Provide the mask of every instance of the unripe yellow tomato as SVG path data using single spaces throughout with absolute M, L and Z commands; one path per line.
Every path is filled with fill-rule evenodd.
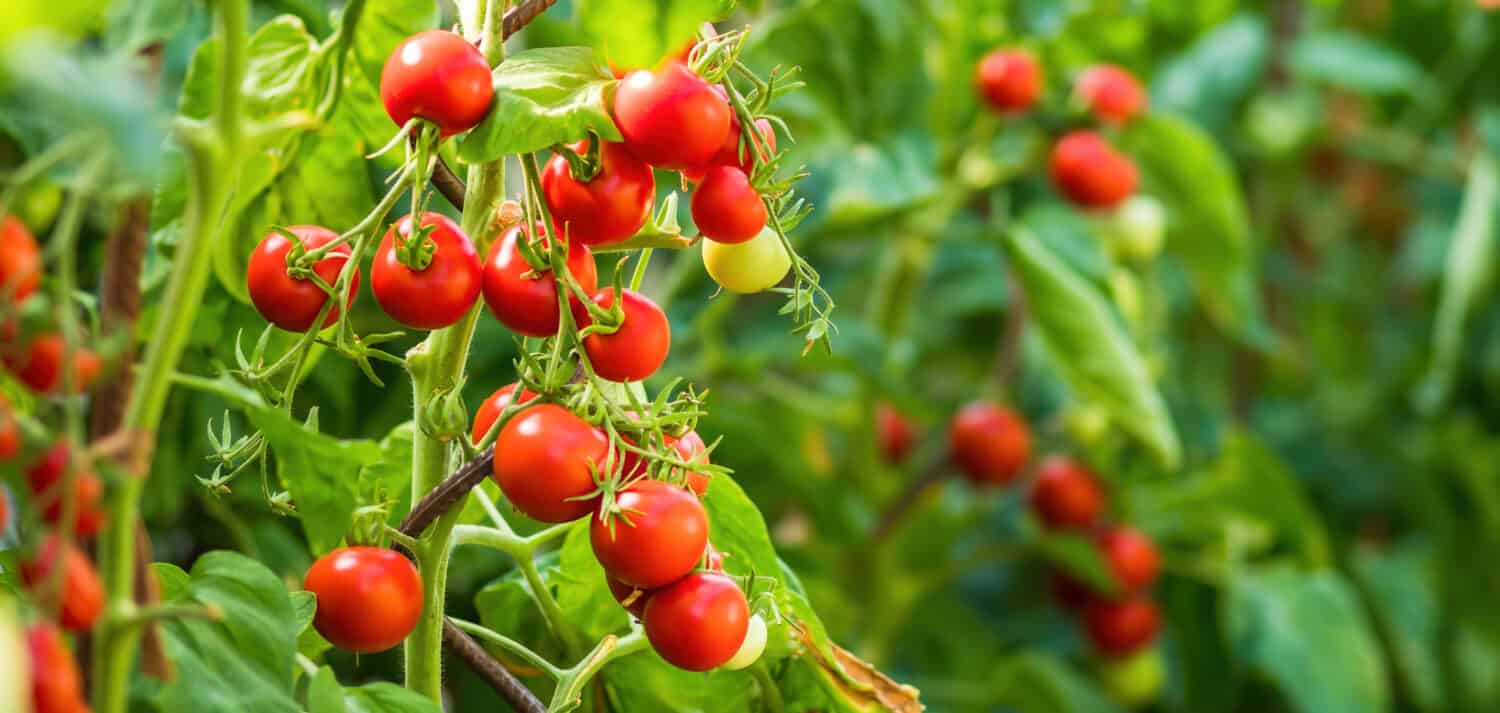
M 714 281 L 729 291 L 744 294 L 760 292 L 776 285 L 785 277 L 791 267 L 791 259 L 779 237 L 769 229 L 764 229 L 751 240 L 742 243 L 728 244 L 707 240 L 703 241 L 702 258 L 707 272 Z
M 1122 659 L 1110 659 L 1102 662 L 1100 668 L 1100 679 L 1102 685 L 1112 698 L 1127 707 L 1142 707 L 1155 701 L 1159 696 L 1164 685 L 1166 676 L 1165 663 L 1159 649 L 1152 647 Z

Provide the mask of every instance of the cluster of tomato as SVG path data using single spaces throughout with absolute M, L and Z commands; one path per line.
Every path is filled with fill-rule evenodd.
M 1067 611 L 1080 614 L 1088 640 L 1105 656 L 1124 657 L 1152 643 L 1161 627 L 1161 614 L 1147 593 L 1159 574 L 1162 562 L 1153 541 L 1132 527 L 1107 523 L 1104 518 L 1107 504 L 1105 489 L 1085 464 L 1065 455 L 1053 455 L 1041 460 L 1029 485 L 1031 510 L 1046 530 L 1086 533 L 1091 537 L 1115 584 L 1110 591 L 1099 591 L 1059 570 L 1050 574 L 1054 599 Z M 948 431 L 949 456 L 954 466 L 976 487 L 1006 486 L 1021 478 L 1031 457 L 1032 438 L 1025 420 L 1018 414 L 994 403 L 982 401 L 964 406 L 954 417 Z M 912 453 L 919 435 L 916 427 L 897 410 L 882 404 L 876 412 L 877 441 L 885 458 L 896 464 Z
M 683 669 L 742 668 L 757 660 L 766 643 L 766 626 L 708 541 L 710 523 L 700 499 L 709 485 L 707 473 L 674 471 L 661 480 L 650 478 L 647 460 L 612 443 L 607 431 L 513 383 L 493 393 L 474 415 L 472 441 L 482 443 L 519 390 L 522 409 L 496 434 L 493 476 L 512 506 L 540 523 L 564 523 L 591 516 L 592 547 L 622 605 L 642 620 L 648 638 L 662 658 Z M 600 144 L 592 177 L 574 175 L 591 149 L 586 141 L 553 156 L 539 178 L 546 208 L 566 240 L 566 271 L 602 310 L 611 311 L 618 298 L 623 319 L 614 331 L 588 333 L 580 342 L 595 375 L 617 382 L 645 380 L 667 358 L 671 332 L 665 313 L 648 297 L 630 289 L 596 289 L 599 276 L 590 248 L 624 242 L 646 225 L 656 193 L 653 167 L 675 169 L 697 185 L 691 206 L 696 224 L 708 240 L 704 259 L 715 279 L 734 291 L 757 291 L 772 286 L 791 268 L 777 235 L 765 229 L 768 211 L 749 179 L 757 164 L 740 146 L 740 127 L 723 89 L 709 84 L 680 61 L 669 61 L 656 71 L 635 71 L 624 77 L 615 95 L 614 116 L 625 142 Z M 440 329 L 461 320 L 481 294 L 494 317 L 518 334 L 535 337 L 555 337 L 561 328 L 560 283 L 546 262 L 527 259 L 551 248 L 544 225 L 511 227 L 500 236 L 484 263 L 459 225 L 442 215 L 427 213 L 415 229 L 409 215 L 388 230 L 375 254 L 370 283 L 381 308 L 400 323 L 419 329 Z M 415 626 L 422 610 L 423 583 L 413 563 L 391 550 L 358 546 L 341 548 L 316 561 L 303 583 L 319 600 L 314 626 L 330 643 L 359 653 L 396 646 Z M 492 97 L 489 66 L 475 47 L 449 31 L 427 31 L 410 37 L 391 54 L 381 79 L 381 96 L 391 119 L 403 126 L 414 117 L 436 124 L 444 137 L 469 130 L 486 116 Z M 290 266 L 296 237 L 303 251 L 318 250 L 339 236 L 316 226 L 295 226 L 267 235 L 251 259 L 249 285 L 253 302 L 268 321 L 292 332 L 309 330 L 325 307 L 328 291 Z M 641 428 L 638 438 L 684 463 L 708 463 L 708 448 L 694 430 L 672 434 Z M 312 274 L 333 285 L 352 252 L 341 242 L 312 264 Z M 768 245 L 780 256 L 779 269 L 748 274 L 736 261 L 759 260 Z M 758 119 L 762 163 L 775 148 L 771 124 Z M 580 330 L 591 323 L 590 312 L 574 299 L 570 309 Z M 352 301 L 359 276 L 356 268 L 347 299 Z M 337 320 L 338 306 L 329 310 L 325 327 Z
M 1138 173 L 1133 162 L 1113 147 L 1096 131 L 1078 129 L 1066 133 L 1054 144 L 1050 158 L 1051 177 L 1057 189 L 1078 206 L 1089 209 L 1112 209 L 1136 192 Z M 1044 88 L 1044 76 L 1035 56 L 1023 48 L 1000 48 L 987 53 L 977 65 L 975 76 L 976 87 L 982 100 L 996 111 L 1011 116 L 1026 112 L 1037 102 Z M 1120 67 L 1105 64 L 1090 67 L 1079 75 L 1074 84 L 1075 95 L 1098 121 L 1112 126 L 1123 124 L 1142 112 L 1147 106 L 1147 96 L 1135 77 Z
M 37 456 L 24 470 L 30 504 L 38 510 L 46 532 L 20 563 L 20 578 L 46 616 L 29 625 L 26 634 L 30 663 L 33 707 L 45 713 L 81 713 L 89 710 L 77 665 L 59 627 L 76 633 L 90 630 L 104 608 L 104 591 L 93 563 L 76 542 L 96 535 L 105 524 L 104 485 L 98 476 L 75 460 L 69 443 L 62 439 Z M 40 285 L 44 267 L 41 251 L 28 229 L 12 215 L 0 219 L 0 315 L 0 346 L 6 370 L 39 397 L 57 396 L 66 380 L 74 394 L 91 387 L 101 371 L 100 356 L 85 348 L 68 349 L 60 333 L 48 332 L 26 338 L 15 318 Z M 0 464 L 14 461 L 23 455 L 23 440 L 17 417 L 9 405 L 0 397 Z M 0 534 L 9 529 L 8 495 L 0 488 Z M 65 379 L 62 365 L 68 358 L 73 373 Z

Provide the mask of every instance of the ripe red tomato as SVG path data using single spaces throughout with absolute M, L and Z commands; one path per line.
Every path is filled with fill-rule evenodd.
M 596 474 L 605 478 L 611 469 L 610 446 L 606 434 L 556 404 L 538 404 L 523 411 L 509 421 L 496 439 L 494 477 L 505 495 L 520 512 L 540 522 L 558 523 L 572 521 L 594 512 L 598 506 Z
M 961 409 L 952 422 L 949 434 L 951 457 L 970 482 L 977 486 L 1007 484 L 1017 476 L 1029 458 L 1031 446 L 1030 432 L 1025 422 L 1017 413 L 990 402 L 974 402 Z
M 666 314 L 648 297 L 629 289 L 623 289 L 622 307 L 625 319 L 614 334 L 591 334 L 583 339 L 584 349 L 596 374 L 603 378 L 617 382 L 640 381 L 655 373 L 665 361 L 670 350 L 671 330 Z M 607 310 L 613 306 L 615 297 L 614 288 L 605 288 L 594 293 L 593 299 L 596 304 Z M 580 325 L 588 324 L 588 314 L 580 307 L 574 308 Z
M 607 585 L 612 595 L 627 611 L 638 619 L 643 618 L 646 604 L 650 597 L 651 592 L 639 589 L 613 578 L 606 574 Z
M 1146 107 L 1148 100 L 1143 88 L 1130 72 L 1116 65 L 1101 64 L 1090 67 L 1079 76 L 1075 86 L 1077 94 L 1096 117 L 1107 122 L 1122 123 L 1136 116 Z
M 483 402 L 475 415 L 473 423 L 472 441 L 476 443 L 483 438 L 498 419 L 501 413 L 511 402 L 514 391 L 518 387 L 518 383 L 513 383 L 496 390 Z M 537 397 L 536 393 L 528 389 L 522 389 L 521 403 L 525 404 Z
M 982 99 L 995 109 L 1004 113 L 1023 111 L 1034 104 L 1042 91 L 1044 80 L 1035 57 L 1027 50 L 1016 48 L 994 49 L 982 57 L 976 68 L 975 84 Z
M 31 557 L 23 561 L 20 568 L 23 582 L 36 596 L 45 611 L 59 611 L 59 624 L 72 631 L 85 631 L 92 627 L 103 609 L 105 594 L 92 563 L 80 549 L 59 539 L 57 535 L 48 533 Z M 61 558 L 63 570 L 58 590 L 51 590 L 53 568 Z
M 685 462 L 706 465 L 711 463 L 706 444 L 700 435 L 695 431 L 689 431 L 681 437 L 675 437 L 668 435 L 664 437 L 665 444 L 675 450 L 679 459 Z M 687 486 L 700 497 L 705 495 L 709 487 L 711 479 L 710 475 L 701 471 L 688 471 L 687 478 Z
M 906 461 L 915 447 L 919 434 L 915 425 L 900 411 L 890 404 L 882 402 L 875 407 L 875 423 L 878 448 L 886 461 L 892 464 L 900 464 Z
M 274 230 L 262 240 L 250 258 L 247 274 L 248 288 L 252 301 L 263 318 L 285 331 L 304 332 L 313 326 L 327 299 L 327 295 L 314 281 L 291 278 L 287 273 L 287 256 L 292 248 L 291 240 Z M 335 248 L 313 266 L 313 272 L 330 285 L 334 285 L 351 252 L 348 242 Z M 339 237 L 336 233 L 320 226 L 299 225 L 286 228 L 310 251 L 327 244 Z M 358 291 L 359 273 L 356 267 L 345 304 L 351 306 Z M 326 328 L 338 319 L 341 307 L 335 304 L 321 326 Z
M 1111 208 L 1128 198 L 1136 189 L 1138 175 L 1133 161 L 1115 150 L 1096 133 L 1082 130 L 1069 133 L 1059 140 L 1054 147 L 1050 161 L 1052 178 L 1058 189 L 1072 201 L 1084 208 Z
M 0 462 L 8 461 L 15 457 L 20 451 L 21 441 L 18 424 L 7 400 L 0 394 Z
M 1141 532 L 1129 526 L 1116 526 L 1104 530 L 1097 536 L 1096 543 L 1125 592 L 1130 595 L 1139 592 L 1150 586 L 1158 577 L 1161 567 L 1160 556 L 1153 542 Z
M 661 481 L 641 479 L 616 495 L 616 501 L 622 515 L 591 518 L 590 535 L 594 554 L 609 576 L 626 584 L 643 589 L 652 589 L 672 583 L 694 570 L 702 558 L 708 543 L 708 520 L 706 512 L 696 496 L 689 491 Z
M 723 144 L 729 131 L 732 112 L 725 98 L 685 65 L 673 62 L 654 72 L 639 70 L 630 73 L 619 84 L 614 101 L 614 117 L 628 149 L 639 159 L 660 168 L 679 169 L 702 165 L 708 162 Z
M 381 98 L 387 112 L 397 125 L 404 126 L 414 115 L 437 124 L 443 137 L 466 131 L 480 122 L 489 112 L 493 96 L 493 82 L 490 68 L 481 52 L 461 36 L 442 30 L 428 30 L 412 35 L 397 46 L 384 65 L 380 85 Z
M 358 546 L 337 549 L 318 559 L 305 574 L 304 588 L 316 596 L 318 602 L 313 625 L 323 637 L 339 648 L 358 653 L 371 653 L 387 650 L 399 644 L 414 628 L 423 610 L 423 585 L 417 569 L 408 559 L 393 550 L 374 547 Z
M 758 155 L 760 162 L 768 162 L 776 153 L 776 138 L 773 126 L 769 120 L 762 118 L 755 120 L 756 129 L 763 143 L 758 146 L 741 146 L 742 130 L 738 116 L 731 112 L 731 127 L 724 143 L 707 165 L 682 169 L 681 173 L 689 182 L 698 183 L 703 180 L 708 170 L 715 166 L 735 166 L 748 175 L 753 171 L 756 161 L 753 157 Z M 723 96 L 723 90 L 716 85 L 714 89 Z
M 0 534 L 2 534 L 8 529 L 9 507 L 8 500 L 9 494 L 5 488 L 0 487 Z
M 92 537 L 102 529 L 108 515 L 103 503 L 103 485 L 95 473 L 79 472 L 72 475 L 72 493 L 66 497 L 60 490 L 70 459 L 70 451 L 66 442 L 60 440 L 26 471 L 28 489 L 37 504 L 42 507 L 43 516 L 46 522 L 56 525 L 62 520 L 68 498 L 73 501 L 74 532 L 81 537 Z
M 1044 459 L 1039 468 L 1031 495 L 1031 503 L 1034 511 L 1047 527 L 1055 529 L 1083 529 L 1092 526 L 1104 512 L 1105 494 L 1099 482 L 1084 464 L 1068 456 L 1055 455 Z
M 13 216 L 0 217 L 0 298 L 7 299 L 11 305 L 19 305 L 37 290 L 42 274 L 42 257 L 40 249 L 33 236 L 22 222 Z
M 67 352 L 66 343 L 61 335 L 54 333 L 36 336 L 25 349 L 7 353 L 3 360 L 6 367 L 17 379 L 35 392 L 42 394 L 57 394 L 63 387 L 63 358 Z M 102 370 L 102 364 L 97 354 L 88 348 L 79 346 L 71 352 L 72 363 L 71 386 L 73 393 L 80 393 L 91 388 Z
M 38 621 L 27 628 L 26 639 L 30 670 L 31 700 L 34 713 L 86 713 L 90 710 L 83 689 L 81 675 L 73 655 L 59 630 L 52 624 Z
M 430 263 L 420 271 L 413 271 L 398 259 L 395 237 L 398 231 L 404 241 L 411 240 L 412 216 L 405 216 L 388 230 L 374 256 L 370 278 L 375 298 L 385 312 L 403 325 L 417 329 L 439 329 L 454 324 L 465 316 L 478 298 L 481 287 L 482 265 L 473 244 L 457 223 L 442 214 L 425 212 L 420 225 L 435 227 L 429 234 L 435 246 Z
M 670 664 L 689 671 L 707 671 L 726 663 L 737 653 L 748 633 L 750 613 L 746 597 L 733 580 L 723 574 L 695 572 L 662 589 L 653 592 L 645 608 L 644 625 L 648 639 L 657 653 Z
M 1153 641 L 1161 626 L 1161 615 L 1155 604 L 1146 598 L 1136 598 L 1119 601 L 1093 601 L 1083 611 L 1084 626 L 1089 639 L 1100 652 L 1110 656 L 1123 656 L 1134 652 Z
M 516 241 L 522 239 L 521 226 L 508 229 L 493 246 L 484 266 L 483 275 L 483 292 L 486 304 L 499 321 L 515 332 L 528 336 L 545 337 L 556 335 L 560 325 L 556 280 L 551 271 L 535 273 L 518 250 Z M 591 251 L 580 242 L 569 243 L 567 261 L 569 271 L 586 292 L 592 293 L 597 286 L 597 269 Z M 538 225 L 536 234 L 545 236 L 545 229 Z M 544 236 L 542 246 L 551 245 Z M 576 304 L 576 298 L 570 296 L 570 301 Z
M 569 240 L 588 245 L 603 245 L 623 241 L 638 232 L 649 218 L 655 195 L 655 180 L 650 166 L 631 155 L 621 144 L 604 142 L 599 152 L 600 170 L 590 181 L 580 182 L 571 175 L 567 160 L 560 153 L 549 160 L 541 176 L 543 194 L 555 225 Z M 572 150 L 581 154 L 587 150 L 587 142 L 572 144 Z
M 768 213 L 764 203 L 744 172 L 733 166 L 717 166 L 709 169 L 692 195 L 691 208 L 694 223 L 705 237 L 721 243 L 742 243 L 755 238 L 766 225 Z

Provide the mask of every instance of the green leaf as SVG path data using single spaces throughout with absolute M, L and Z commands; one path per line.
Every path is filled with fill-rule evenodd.
M 29 654 L 16 609 L 17 599 L 7 596 L 0 599 L 0 658 L 13 664 L 4 667 L 0 672 L 0 708 L 17 711 L 26 710 L 32 699 L 32 686 L 25 666 L 19 665 Z
M 1387 548 L 1363 547 L 1356 550 L 1352 559 L 1353 571 L 1390 646 L 1393 655 L 1392 662 L 1403 683 L 1404 689 L 1420 709 L 1431 711 L 1447 709 L 1441 653 L 1444 647 L 1444 604 L 1440 586 L 1436 548 L 1424 540 L 1408 539 Z
M 299 591 L 290 593 L 295 614 L 296 629 L 299 634 L 310 627 L 316 614 L 317 604 L 316 594 L 305 591 Z
M 178 668 L 178 676 L 161 688 L 156 701 L 158 709 L 176 711 L 236 710 L 251 713 L 294 713 L 301 710 L 292 697 L 292 675 L 298 620 L 290 596 L 280 579 L 260 563 L 239 553 L 215 551 L 198 558 L 186 584 L 170 601 L 214 608 L 222 617 L 216 622 L 193 617 L 166 619 L 161 627 L 167 654 Z M 157 568 L 158 576 L 179 588 L 180 580 L 168 570 Z
M 575 5 L 575 20 L 604 57 L 621 67 L 644 67 L 654 65 L 664 56 L 679 49 L 694 38 L 701 23 L 722 19 L 733 8 L 734 0 L 578 0 Z
M 191 5 L 185 0 L 117 0 L 110 5 L 106 19 L 107 25 L 104 38 L 104 46 L 122 56 L 132 55 L 149 46 L 169 40 L 181 30 L 190 15 Z
M 810 199 L 819 207 L 812 217 L 832 227 L 845 227 L 869 223 L 891 214 L 926 202 L 938 196 L 942 188 L 935 172 L 936 148 L 929 136 L 910 132 L 878 144 L 861 143 L 850 147 L 845 136 L 826 146 L 823 156 L 814 163 L 806 189 Z
M 415 692 L 387 682 L 379 682 L 351 688 L 344 688 L 338 682 L 332 668 L 322 667 L 312 681 L 308 693 L 308 713 L 442 713 L 437 703 Z
M 1054 565 L 1065 570 L 1073 577 L 1087 583 L 1094 591 L 1113 594 L 1120 585 L 1091 537 L 1080 534 L 1065 532 L 1047 532 L 1039 535 L 1033 544 L 1037 554 Z
M 1183 52 L 1167 60 L 1156 74 L 1151 87 L 1151 100 L 1157 109 L 1184 113 L 1207 126 L 1222 127 L 1229 121 L 1236 106 L 1256 85 L 1265 68 L 1270 39 L 1265 19 L 1249 14 L 1240 14 L 1201 36 Z
M 1122 328 L 1100 293 L 1050 253 L 1028 229 L 1021 228 L 1008 233 L 1006 242 L 1014 271 L 1027 296 L 1032 316 L 1050 355 L 1066 383 L 1085 401 L 1098 404 L 1108 411 L 1113 421 L 1139 439 L 1167 469 L 1175 469 L 1180 460 L 1180 445 L 1165 404 L 1152 382 L 1143 358 Z
M 1172 254 L 1184 263 L 1198 298 L 1208 315 L 1222 328 L 1254 344 L 1264 346 L 1268 339 L 1256 286 L 1255 258 L 1245 200 L 1229 161 L 1210 136 L 1192 122 L 1172 114 L 1152 113 L 1135 119 L 1122 134 L 1123 147 L 1140 162 L 1147 192 L 1161 198 L 1169 210 L 1168 247 Z
M 1303 80 L 1325 83 L 1357 91 L 1378 94 L 1419 93 L 1428 80 L 1417 64 L 1406 56 L 1369 39 L 1349 32 L 1335 30 L 1309 33 L 1299 37 L 1291 48 L 1289 59 L 1292 71 Z
M 1105 697 L 1079 674 L 1053 656 L 1037 653 L 1023 653 L 1003 660 L 997 667 L 996 675 L 989 684 L 995 692 L 994 703 L 1019 713 L 1120 713 L 1123 709 Z
M 1390 708 L 1384 662 L 1366 616 L 1350 585 L 1334 570 L 1301 571 L 1288 566 L 1278 565 L 1242 571 L 1231 580 L 1225 603 L 1227 634 L 1236 658 L 1264 676 L 1278 688 L 1292 710 L 1302 713 L 1380 713 Z
M 1432 360 L 1416 394 L 1418 408 L 1429 414 L 1436 413 L 1447 399 L 1462 350 L 1464 325 L 1491 273 L 1495 257 L 1495 229 L 1500 203 L 1500 166 L 1494 153 L 1479 150 L 1472 159 L 1463 201 L 1449 250 L 1439 304 L 1434 322 Z
M 249 419 L 265 436 L 279 464 L 279 472 L 291 493 L 313 554 L 321 554 L 338 546 L 350 526 L 356 503 L 356 483 L 359 470 L 380 461 L 380 449 L 375 443 L 365 440 L 341 440 L 310 430 L 278 411 L 263 409 L 248 412 Z
M 591 49 L 582 47 L 555 47 L 526 50 L 509 57 L 493 71 L 495 95 L 492 112 L 460 143 L 459 158 L 471 163 L 490 161 L 505 155 L 537 151 L 554 145 L 583 140 L 591 130 L 607 140 L 618 141 L 622 139 L 610 116 L 607 98 L 615 83 Z

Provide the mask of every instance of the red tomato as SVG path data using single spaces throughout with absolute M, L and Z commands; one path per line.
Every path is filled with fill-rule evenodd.
M 1054 147 L 1050 161 L 1052 178 L 1058 189 L 1072 201 L 1084 208 L 1110 208 L 1122 202 L 1134 193 L 1138 179 L 1137 171 L 1133 162 L 1115 150 L 1096 133 L 1082 130 L 1069 133 L 1059 140 Z
M 314 281 L 291 278 L 287 272 L 287 256 L 292 248 L 291 240 L 274 230 L 264 238 L 251 256 L 247 272 L 247 284 L 252 301 L 263 318 L 285 331 L 304 332 L 312 328 L 328 296 Z M 313 272 L 330 285 L 334 285 L 351 252 L 350 244 L 344 243 L 335 248 L 313 266 Z M 286 228 L 299 238 L 305 249 L 312 250 L 332 242 L 339 235 L 321 226 L 297 225 Z M 359 273 L 356 267 L 345 305 L 352 305 L 358 291 Z M 334 305 L 321 327 L 327 327 L 338 319 L 341 307 Z
M 654 72 L 639 70 L 630 73 L 619 84 L 614 101 L 614 117 L 628 149 L 639 159 L 660 168 L 679 169 L 706 164 L 723 144 L 729 131 L 732 112 L 723 95 L 714 91 L 708 83 L 683 64 L 673 62 Z
M 7 400 L 0 394 L 0 462 L 8 461 L 15 457 L 20 451 L 21 445 L 21 439 L 17 422 Z
M 26 639 L 30 670 L 31 700 L 34 713 L 86 713 L 90 710 L 83 690 L 82 679 L 74 657 L 58 629 L 50 623 L 39 622 L 27 627 Z
M 679 438 L 668 435 L 664 437 L 665 444 L 675 450 L 679 459 L 685 462 L 692 463 L 710 464 L 710 457 L 707 451 L 707 445 L 699 434 L 695 431 L 689 431 Z M 689 471 L 687 475 L 687 485 L 700 497 L 706 494 L 711 478 L 709 474 L 699 471 Z
M 1161 566 L 1160 556 L 1153 542 L 1141 532 L 1129 526 L 1116 526 L 1102 531 L 1097 537 L 1097 545 L 1125 592 L 1132 595 L 1150 586 L 1158 577 Z
M 1097 118 L 1109 122 L 1122 123 L 1136 116 L 1146 107 L 1148 100 L 1143 88 L 1131 73 L 1117 65 L 1101 64 L 1090 67 L 1079 76 L 1075 86 L 1076 92 Z
M 1055 529 L 1083 529 L 1092 526 L 1104 512 L 1105 494 L 1099 482 L 1083 463 L 1066 456 L 1055 455 L 1044 459 L 1039 468 L 1031 495 L 1032 508 L 1047 527 Z
M 33 236 L 23 223 L 13 216 L 0 217 L 0 298 L 8 300 L 11 305 L 18 305 L 34 293 L 40 283 L 43 262 L 40 249 Z
M 502 411 L 511 403 L 512 395 L 517 387 L 518 383 L 512 383 L 497 390 L 483 402 L 475 415 L 473 424 L 472 441 L 476 443 L 483 438 L 498 419 Z M 523 389 L 521 399 L 523 404 L 532 400 L 537 397 L 536 393 L 528 389 Z
M 397 46 L 384 65 L 380 83 L 381 98 L 387 112 L 397 125 L 404 126 L 413 116 L 425 119 L 439 126 L 443 137 L 466 131 L 480 122 L 489 112 L 493 96 L 493 82 L 489 65 L 479 50 L 460 36 L 443 30 L 428 30 L 412 35 Z
M 658 654 L 669 663 L 685 670 L 706 671 L 728 662 L 739 649 L 748 632 L 750 613 L 746 597 L 731 578 L 718 573 L 692 573 L 668 586 L 653 592 L 645 608 L 644 625 L 648 639 Z
M 761 118 L 755 120 L 756 129 L 762 140 L 762 144 L 757 146 L 741 145 L 742 133 L 741 125 L 737 116 L 731 113 L 731 129 L 723 144 L 708 165 L 686 168 L 680 172 L 691 183 L 701 183 L 709 169 L 715 166 L 735 166 L 748 175 L 753 171 L 756 161 L 753 156 L 759 155 L 761 162 L 768 162 L 776 153 L 776 138 L 773 126 L 768 119 Z M 722 95 L 724 90 L 716 85 L 714 88 Z
M 64 543 L 54 534 L 47 534 L 33 556 L 21 563 L 22 579 L 27 588 L 35 593 L 45 611 L 59 611 L 59 621 L 63 627 L 73 631 L 85 631 L 92 627 L 103 609 L 105 594 L 94 567 L 86 555 L 74 545 Z M 51 590 L 53 567 L 61 557 L 63 570 L 58 591 Z
M 66 475 L 70 456 L 67 442 L 59 441 L 26 470 L 28 488 L 34 500 L 42 509 L 44 519 L 55 526 L 61 521 L 67 502 L 60 488 Z M 92 537 L 102 529 L 107 517 L 107 512 L 103 503 L 103 486 L 96 474 L 89 472 L 78 472 L 73 475 L 71 499 L 73 503 L 74 531 L 79 537 Z
M 371 653 L 387 650 L 399 644 L 414 628 L 423 610 L 423 585 L 416 567 L 402 555 L 390 549 L 359 546 L 336 549 L 318 559 L 305 574 L 304 588 L 316 596 L 318 602 L 313 625 L 323 637 L 339 648 L 358 653 Z
M 442 214 L 427 212 L 422 215 L 422 226 L 435 226 L 429 235 L 435 246 L 430 263 L 420 271 L 414 271 L 398 260 L 395 237 L 398 231 L 404 241 L 411 240 L 413 220 L 409 214 L 389 229 L 375 253 L 370 278 L 375 298 L 385 312 L 403 325 L 417 329 L 439 329 L 454 324 L 466 315 L 477 299 L 481 288 L 482 265 L 473 244 L 457 223 Z
M 8 528 L 9 507 L 8 500 L 9 494 L 5 488 L 0 487 L 0 534 L 3 534 Z
M 559 154 L 553 156 L 542 171 L 541 184 L 546 203 L 555 225 L 569 240 L 588 245 L 603 245 L 623 241 L 638 232 L 649 218 L 655 195 L 655 180 L 650 166 L 631 155 L 621 144 L 605 142 L 600 148 L 598 173 L 588 182 L 580 182 L 572 176 L 567 160 Z M 587 150 L 587 141 L 571 145 L 572 150 L 580 154 Z
M 695 225 L 704 236 L 717 242 L 733 244 L 746 242 L 756 237 L 765 226 L 768 216 L 766 207 L 745 173 L 733 166 L 715 166 L 706 172 L 702 181 L 693 193 L 691 201 L 691 211 Z
M 1134 652 L 1153 641 L 1161 626 L 1161 615 L 1155 604 L 1146 598 L 1135 598 L 1116 602 L 1096 601 L 1089 604 L 1083 611 L 1084 626 L 1089 639 L 1100 652 L 1110 656 L 1123 656 Z
M 995 109 L 1004 113 L 1018 112 L 1029 108 L 1034 104 L 1042 91 L 1044 80 L 1035 57 L 1027 50 L 1016 48 L 992 50 L 981 59 L 976 68 L 975 84 L 982 99 Z
M 63 388 L 63 358 L 67 352 L 66 343 L 61 335 L 54 333 L 36 336 L 24 350 L 8 353 L 3 360 L 5 365 L 17 379 L 39 394 L 56 394 Z M 71 352 L 72 362 L 71 386 L 73 393 L 80 393 L 89 389 L 97 379 L 102 369 L 102 364 L 97 354 L 88 348 L 79 346 Z
M 976 485 L 1003 485 L 1014 479 L 1020 472 L 1030 455 L 1031 441 L 1028 427 L 1023 419 L 1014 412 L 989 402 L 974 402 L 961 409 L 952 422 L 949 435 L 951 457 L 970 482 Z
M 484 266 L 483 275 L 483 292 L 486 304 L 499 321 L 515 332 L 528 336 L 545 337 L 556 335 L 560 325 L 556 279 L 550 271 L 535 273 L 520 253 L 516 241 L 522 238 L 521 226 L 508 229 L 493 246 Z M 597 284 L 597 269 L 591 251 L 579 242 L 569 244 L 567 263 L 569 271 L 586 292 L 593 293 Z M 545 256 L 545 247 L 551 242 L 544 237 L 538 251 Z M 545 230 L 539 225 L 535 234 L 545 236 Z M 570 300 L 576 304 L 576 298 L 570 296 Z
M 610 470 L 610 445 L 605 434 L 562 407 L 554 404 L 538 404 L 523 411 L 509 421 L 496 438 L 494 476 L 503 493 L 519 511 L 535 520 L 552 523 L 572 521 L 594 512 L 598 506 L 596 475 L 606 478 Z
M 708 518 L 703 506 L 692 492 L 661 481 L 640 480 L 617 494 L 616 501 L 622 514 L 591 518 L 590 535 L 594 554 L 609 576 L 636 588 L 651 589 L 672 583 L 695 569 L 703 556 L 708 542 Z
M 875 424 L 878 448 L 886 461 L 892 464 L 900 464 L 906 461 L 916 446 L 919 433 L 915 425 L 900 411 L 890 404 L 883 402 L 877 405 L 875 413 Z
M 613 578 L 606 574 L 607 585 L 612 595 L 627 611 L 638 619 L 643 617 L 647 601 L 649 600 L 651 592 L 639 589 Z
M 625 319 L 614 334 L 591 334 L 583 339 L 584 349 L 596 374 L 611 381 L 623 382 L 643 380 L 658 370 L 668 356 L 671 338 L 670 326 L 666 314 L 649 298 L 633 290 L 623 289 L 622 307 Z M 593 299 L 596 304 L 608 311 L 614 304 L 614 288 L 605 288 L 594 293 Z M 580 325 L 589 324 L 588 316 L 581 306 L 574 309 Z

